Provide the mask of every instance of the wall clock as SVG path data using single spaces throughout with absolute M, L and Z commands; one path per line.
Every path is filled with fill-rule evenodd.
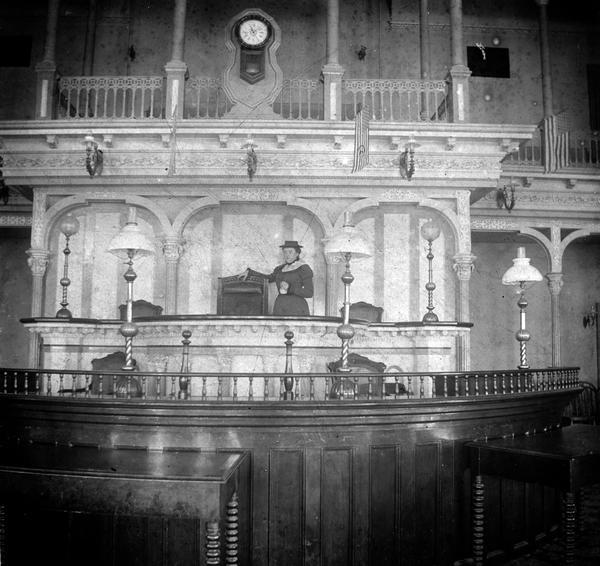
M 240 78 L 251 84 L 255 84 L 265 78 L 265 52 L 272 34 L 272 29 L 268 21 L 260 16 L 255 14 L 248 14 L 239 20 L 235 28 L 235 34 L 240 46 Z
M 256 49 L 265 45 L 270 38 L 271 32 L 269 24 L 261 18 L 254 16 L 249 16 L 240 21 L 237 30 L 238 37 L 242 45 L 247 48 Z

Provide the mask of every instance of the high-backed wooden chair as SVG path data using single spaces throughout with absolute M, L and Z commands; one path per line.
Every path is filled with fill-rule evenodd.
M 367 398 L 369 393 L 369 386 L 371 389 L 371 396 L 374 398 L 381 398 L 383 393 L 383 375 L 378 375 L 371 377 L 358 377 L 358 381 L 353 374 L 362 373 L 368 373 L 383 374 L 386 368 L 386 364 L 374 361 L 364 356 L 352 352 L 348 356 L 348 366 L 351 371 L 351 376 L 345 373 L 340 375 L 334 379 L 334 384 L 330 392 L 330 398 L 354 398 L 354 388 L 357 387 L 357 393 L 359 398 Z M 327 370 L 332 373 L 339 373 L 342 366 L 342 359 L 327 363 Z
M 219 278 L 218 280 L 217 315 L 236 315 L 241 316 L 264 315 L 268 315 L 268 281 L 264 278 L 256 276 L 250 275 L 244 280 L 240 280 L 237 275 Z
M 143 299 L 134 300 L 132 304 L 132 317 L 135 318 L 161 316 L 163 311 L 162 307 L 158 305 L 155 305 Z M 126 320 L 127 316 L 127 305 L 122 303 L 119 307 L 120 315 L 120 320 Z
M 117 396 L 141 397 L 142 393 L 141 386 L 136 378 L 123 375 L 118 375 L 116 381 L 113 377 L 114 372 L 121 372 L 126 360 L 125 352 L 117 351 L 103 357 L 92 360 L 92 370 L 103 373 L 102 384 L 102 395 L 113 395 L 116 389 Z M 100 394 L 100 376 L 93 375 L 91 385 L 91 393 L 96 395 Z M 136 371 L 138 367 L 135 360 L 132 360 Z
M 383 308 L 372 305 L 372 304 L 361 301 L 350 304 L 350 319 L 358 319 L 370 322 L 382 322 Z M 343 306 L 339 311 L 343 319 Z
M 567 424 L 582 423 L 600 425 L 600 399 L 597 387 L 590 382 L 585 381 L 581 381 L 580 385 L 584 388 L 568 405 L 563 413 L 563 419 Z

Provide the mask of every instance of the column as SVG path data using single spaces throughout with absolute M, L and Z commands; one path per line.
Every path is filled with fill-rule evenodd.
M 341 120 L 342 96 L 342 77 L 344 73 L 344 69 L 339 63 L 339 0 L 328 0 L 327 9 L 327 45 L 326 49 L 327 61 L 322 70 L 324 82 L 324 120 Z
M 469 284 L 474 265 L 475 256 L 468 252 L 466 253 L 458 253 L 453 258 L 454 262 L 453 267 L 456 273 L 458 280 L 457 313 L 456 317 L 458 322 L 470 322 L 470 297 Z M 459 335 L 457 341 L 457 371 L 469 371 L 470 365 L 470 335 L 466 333 L 463 335 Z
M 425 80 L 430 78 L 430 52 L 429 29 L 429 19 L 428 21 L 429 9 L 428 4 L 430 0 L 420 0 L 420 56 L 421 78 Z
M 166 263 L 166 278 L 165 301 L 165 314 L 177 314 L 177 274 L 178 264 L 181 253 L 181 246 L 178 238 L 166 238 L 163 242 L 163 251 Z
M 561 363 L 561 351 L 560 328 L 560 305 L 559 298 L 563 283 L 563 273 L 554 272 L 546 275 L 548 281 L 548 285 L 551 297 L 551 311 L 552 349 L 552 367 L 560 367 Z
M 469 119 L 469 79 L 471 73 L 464 61 L 464 54 L 465 50 L 464 45 L 462 24 L 462 0 L 450 0 L 451 47 L 452 66 L 449 73 L 450 92 L 449 93 L 449 103 L 446 108 L 449 113 L 449 120 L 453 122 L 467 122 Z
M 39 317 L 43 315 L 42 306 L 43 308 L 43 283 L 50 254 L 49 250 L 32 248 L 27 251 L 29 257 L 27 261 L 32 273 L 33 278 L 32 291 L 31 317 Z M 39 366 L 39 353 L 40 337 L 38 333 L 30 334 L 28 361 L 28 367 L 35 368 Z
M 187 70 L 187 66 L 183 60 L 185 35 L 186 5 L 187 0 L 175 0 L 174 13 L 174 24 L 172 40 L 172 56 L 170 61 L 166 64 L 165 69 L 167 80 L 166 105 L 166 110 L 165 114 L 167 119 L 179 119 L 183 117 L 184 94 L 185 77 Z
M 95 46 L 97 11 L 97 0 L 89 0 L 86 33 L 84 56 L 83 67 L 82 72 L 84 76 L 91 76 L 93 72 L 93 67 Z
M 543 100 L 544 116 L 549 116 L 553 114 L 552 87 L 549 43 L 548 32 L 547 6 L 550 0 L 535 0 L 539 7 L 540 50 L 541 55 L 542 77 L 542 88 Z
M 48 0 L 48 12 L 47 16 L 45 46 L 43 58 L 35 67 L 37 79 L 36 92 L 36 106 L 35 115 L 36 119 L 44 120 L 48 120 L 52 119 L 52 111 L 54 107 L 54 103 L 56 75 L 56 67 L 55 58 L 59 0 Z

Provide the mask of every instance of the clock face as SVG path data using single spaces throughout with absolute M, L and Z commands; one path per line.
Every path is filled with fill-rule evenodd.
M 238 34 L 241 41 L 244 44 L 251 47 L 259 47 L 265 44 L 269 37 L 270 33 L 268 25 L 262 20 L 254 18 L 249 18 L 240 23 L 238 29 Z

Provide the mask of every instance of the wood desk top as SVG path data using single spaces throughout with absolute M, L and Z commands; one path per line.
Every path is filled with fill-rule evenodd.
M 471 460 L 471 467 L 477 474 L 496 475 L 518 480 L 540 483 L 571 492 L 588 484 L 600 482 L 600 426 L 578 424 L 547 432 L 518 437 L 469 442 L 465 444 L 469 451 Z

